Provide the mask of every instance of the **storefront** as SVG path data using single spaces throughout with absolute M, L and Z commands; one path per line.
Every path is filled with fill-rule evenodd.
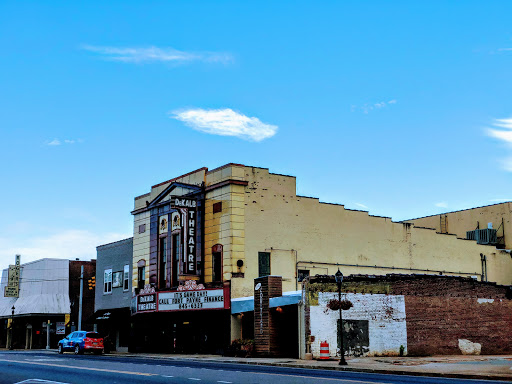
M 137 352 L 184 353 L 221 353 L 230 343 L 230 294 L 228 285 L 222 288 L 205 289 L 202 284 L 197 284 L 193 281 L 188 281 L 177 290 L 167 291 L 155 291 L 150 288 L 144 290 L 132 299 L 131 307 L 133 324 L 130 351 Z

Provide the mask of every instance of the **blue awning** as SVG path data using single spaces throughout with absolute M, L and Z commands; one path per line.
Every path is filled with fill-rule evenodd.
M 270 298 L 269 301 L 269 307 L 272 308 L 289 305 L 295 305 L 299 303 L 302 297 L 302 292 L 300 291 L 294 291 L 290 292 L 287 292 L 283 293 L 283 296 Z
M 252 296 L 250 297 L 239 298 L 233 299 L 231 301 L 231 312 L 232 314 L 236 314 L 246 312 L 250 312 L 254 311 L 254 297 Z
M 302 291 L 292 291 L 290 292 L 284 292 L 282 296 L 270 298 L 269 303 L 269 307 L 272 308 L 289 305 L 295 305 L 299 303 L 302 297 Z M 237 298 L 231 300 L 231 314 L 237 314 L 245 312 L 250 312 L 254 311 L 254 298 L 252 295 L 251 297 Z

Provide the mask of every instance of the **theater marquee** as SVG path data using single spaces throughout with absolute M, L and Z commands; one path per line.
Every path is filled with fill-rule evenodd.
M 223 289 L 214 289 L 210 290 L 189 291 L 173 292 L 165 292 L 159 293 L 158 304 L 159 311 L 170 311 L 196 309 L 224 309 L 225 305 L 224 300 L 224 293 Z
M 132 306 L 132 314 L 147 312 L 165 312 L 176 311 L 199 310 L 207 310 L 230 309 L 230 302 L 229 287 L 218 289 L 210 289 L 179 291 L 170 291 L 160 292 L 150 295 L 139 295 L 135 297 Z

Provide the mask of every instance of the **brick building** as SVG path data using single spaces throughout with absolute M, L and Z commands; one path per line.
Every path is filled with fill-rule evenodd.
M 354 306 L 343 313 L 344 350 L 346 354 L 359 356 L 408 354 L 413 355 L 458 354 L 465 353 L 468 345 L 479 350 L 481 354 L 512 354 L 512 290 L 510 286 L 501 286 L 494 283 L 480 282 L 470 278 L 428 275 L 392 275 L 382 276 L 353 275 L 345 278 L 342 285 L 342 299 L 350 300 Z M 305 322 L 304 343 L 314 356 L 319 356 L 320 341 L 329 341 L 331 355 L 339 355 L 340 343 L 338 311 L 326 310 L 327 301 L 338 298 L 336 285 L 330 276 L 319 276 L 304 282 L 305 312 Z

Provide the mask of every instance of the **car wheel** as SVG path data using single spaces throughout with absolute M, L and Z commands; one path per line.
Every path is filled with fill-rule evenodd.
M 77 355 L 81 354 L 82 352 L 81 348 L 80 348 L 79 344 L 76 344 L 74 350 L 74 354 Z
M 59 355 L 62 355 L 64 353 L 64 349 L 62 348 L 62 344 L 59 344 Z

